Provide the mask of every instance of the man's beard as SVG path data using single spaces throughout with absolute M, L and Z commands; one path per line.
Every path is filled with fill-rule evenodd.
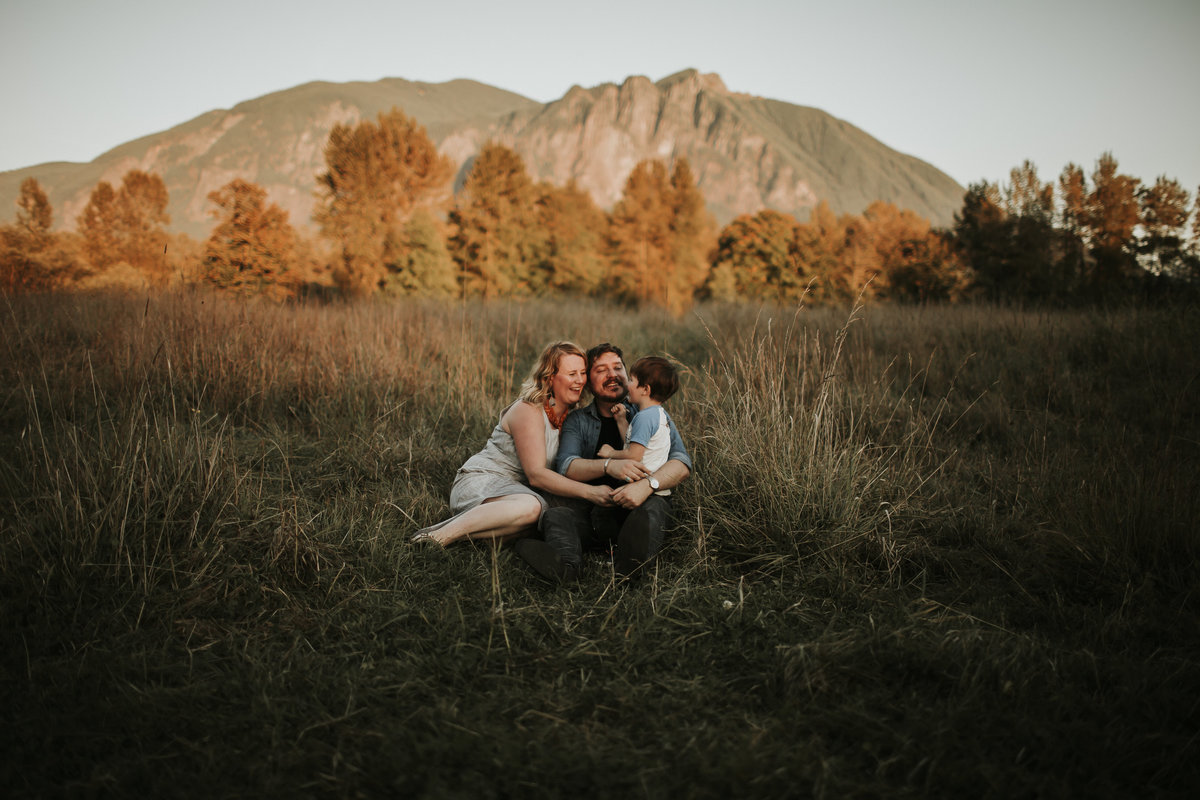
M 625 399 L 627 395 L 627 388 L 621 380 L 612 380 L 603 384 L 600 393 L 593 393 L 602 400 L 608 402 L 617 402 Z

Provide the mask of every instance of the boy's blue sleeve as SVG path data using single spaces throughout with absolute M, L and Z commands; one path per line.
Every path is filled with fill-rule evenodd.
M 638 413 L 633 416 L 628 429 L 627 444 L 633 444 L 648 445 L 655 431 L 658 415 L 650 413 Z

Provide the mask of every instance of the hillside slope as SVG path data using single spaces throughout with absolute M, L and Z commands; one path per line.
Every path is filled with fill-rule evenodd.
M 257 183 L 301 226 L 310 224 L 316 176 L 323 168 L 322 150 L 333 125 L 374 118 L 377 113 L 397 106 L 422 123 L 439 146 L 458 166 L 460 183 L 473 157 L 488 139 L 504 143 L 522 155 L 532 176 L 561 185 L 573 179 L 607 209 L 619 198 L 628 173 L 640 159 L 687 157 L 714 214 L 723 222 L 738 214 L 771 207 L 804 220 L 820 199 L 839 212 L 859 212 L 876 199 L 892 202 L 945 226 L 961 203 L 963 188 L 932 165 L 892 150 L 861 130 L 820 110 L 729 91 L 718 76 L 687 70 L 655 82 L 639 75 L 589 88 L 574 86 L 561 99 L 545 104 L 468 79 L 435 84 L 389 78 L 374 82 L 310 83 L 243 102 L 231 109 L 210 111 L 173 128 L 126 143 L 85 164 L 58 162 L 0 173 L 0 219 L 12 219 L 21 181 L 34 176 L 46 190 L 55 209 L 56 228 L 73 228 L 95 185 L 103 179 L 116 185 L 128 170 L 136 168 L 162 174 L 170 193 L 172 228 L 200 238 L 212 227 L 210 193 L 237 177 Z

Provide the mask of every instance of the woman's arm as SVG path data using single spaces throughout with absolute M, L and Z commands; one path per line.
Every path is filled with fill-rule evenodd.
M 611 489 L 606 486 L 597 486 L 572 480 L 547 467 L 546 458 L 545 432 L 541 409 L 529 403 L 518 401 L 505 413 L 501 424 L 513 437 L 517 455 L 530 486 L 559 496 L 585 499 L 598 505 L 611 505 Z

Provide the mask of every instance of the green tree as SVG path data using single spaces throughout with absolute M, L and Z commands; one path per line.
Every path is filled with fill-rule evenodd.
M 384 288 L 384 293 L 401 296 L 431 296 L 446 297 L 453 296 L 459 291 L 455 264 L 446 245 L 445 237 L 437 221 L 428 209 L 418 209 L 411 216 L 402 230 L 403 241 L 400 247 L 395 248 L 401 255 L 398 261 L 390 263 Z
M 1178 181 L 1161 175 L 1153 185 L 1141 187 L 1138 194 L 1141 211 L 1141 231 L 1137 238 L 1136 247 L 1140 263 L 1145 270 L 1156 275 L 1179 275 L 1187 272 L 1187 226 L 1189 215 L 1190 195 Z
M 545 236 L 545 248 L 540 268 L 541 277 L 536 282 L 549 291 L 585 294 L 595 294 L 601 289 L 609 264 L 603 248 L 608 221 L 605 214 L 596 205 L 590 194 L 578 187 L 572 179 L 564 188 L 545 183 L 538 185 L 537 209 L 539 225 Z
M 539 225 L 536 205 L 538 193 L 520 156 L 510 149 L 490 141 L 482 149 L 470 169 L 456 204 L 449 217 L 454 232 L 449 241 L 451 254 L 460 266 L 464 293 L 482 295 L 485 299 L 498 296 L 525 295 L 539 290 L 537 266 L 543 259 L 545 251 L 545 236 Z
M 1190 243 L 1192 251 L 1200 256 L 1200 187 L 1198 187 L 1194 197 L 1194 205 L 1192 219 L 1192 231 L 1190 239 Z
M 439 209 L 449 195 L 454 163 L 439 153 L 423 128 L 397 108 L 378 115 L 376 124 L 366 120 L 355 126 L 334 125 L 325 148 L 326 171 L 318 176 L 319 203 L 313 216 L 323 235 L 340 249 L 335 279 L 343 290 L 355 294 L 371 294 L 386 285 L 389 266 L 404 263 L 405 227 L 416 208 Z
M 1056 249 L 1058 237 L 1055 227 L 1054 184 L 1041 182 L 1034 163 L 1026 159 L 1022 165 L 1010 171 L 1010 182 L 1005 191 L 1005 197 L 1009 237 L 1007 263 L 1009 291 L 1019 297 L 1042 300 L 1065 294 L 1071 282 L 1069 276 L 1061 266 Z
M 1072 239 L 1064 236 L 1056 226 L 1055 184 L 1041 181 L 1034 163 L 1027 160 L 1010 171 L 1010 181 L 1002 187 L 986 182 L 971 185 L 966 193 L 962 211 L 956 215 L 953 232 L 958 251 L 969 267 L 980 289 L 992 299 L 1016 299 L 1043 302 L 1064 297 L 1073 289 L 1083 246 L 1071 247 Z M 1077 227 L 1085 217 L 1086 199 L 1082 171 L 1069 167 L 1058 182 L 1071 199 L 1065 206 L 1064 218 Z M 1082 242 L 1082 233 L 1072 233 L 1075 242 Z
M 218 207 L 212 214 L 219 221 L 206 243 L 204 260 L 207 282 L 224 290 L 245 294 L 259 294 L 277 298 L 289 296 L 294 292 L 290 277 L 296 233 L 288 221 L 288 215 L 275 204 L 266 204 L 266 191 L 256 184 L 237 178 L 219 190 L 210 193 L 207 198 Z
M 956 245 L 964 258 L 973 268 L 985 292 L 994 297 L 1001 295 L 1004 289 L 1009 228 L 1007 216 L 998 185 L 985 181 L 969 184 L 964 197 L 963 207 L 955 214 L 953 228 Z
M 1186 277 L 1194 281 L 1200 280 L 1200 187 L 1198 187 L 1194 196 L 1194 202 L 1191 233 L 1188 245 L 1184 272 Z

